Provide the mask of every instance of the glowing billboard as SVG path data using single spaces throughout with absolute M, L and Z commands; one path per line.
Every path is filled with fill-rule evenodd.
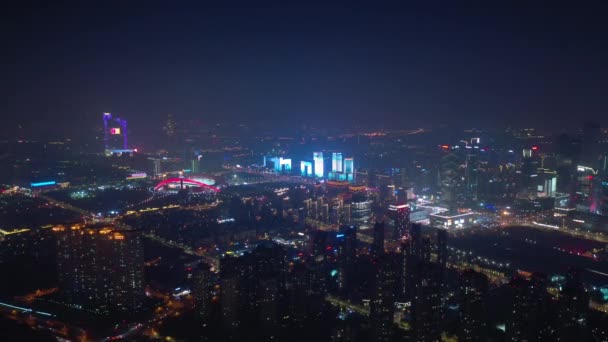
M 121 133 L 121 129 L 119 128 L 110 128 L 110 134 L 115 135 L 120 135 Z

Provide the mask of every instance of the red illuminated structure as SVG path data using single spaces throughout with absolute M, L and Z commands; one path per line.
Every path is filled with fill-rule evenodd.
M 180 184 L 180 188 L 183 188 L 185 184 L 186 185 L 190 185 L 197 186 L 209 189 L 215 192 L 219 192 L 220 190 L 216 187 L 200 182 L 195 180 L 183 178 L 169 178 L 165 180 L 164 180 L 157 184 L 153 189 L 158 190 L 162 188 L 166 185 L 178 183 L 176 184 Z

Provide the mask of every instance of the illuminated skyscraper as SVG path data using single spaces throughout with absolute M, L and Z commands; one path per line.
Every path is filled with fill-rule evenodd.
M 344 173 L 347 174 L 354 174 L 354 159 L 351 157 L 344 159 Z
M 404 203 L 400 205 L 390 205 L 388 215 L 390 220 L 391 226 L 393 232 L 392 237 L 394 240 L 398 240 L 408 233 L 409 224 L 410 220 L 410 207 Z
M 323 178 L 324 176 L 324 165 L 323 152 L 313 152 L 314 170 L 315 176 L 319 178 Z
M 107 154 L 111 154 L 115 152 L 133 152 L 128 149 L 127 121 L 119 118 L 120 117 L 113 117 L 111 113 L 103 113 L 104 133 L 104 152 Z M 118 127 L 110 127 L 114 122 Z
M 313 174 L 313 165 L 311 162 L 307 161 L 301 161 L 300 166 L 300 170 L 301 176 L 307 177 L 311 177 Z
M 343 158 L 342 153 L 338 152 L 334 152 L 333 154 L 332 152 L 332 172 L 336 172 L 341 173 L 343 170 Z
M 191 172 L 195 174 L 199 173 L 200 171 L 201 160 L 201 156 L 197 156 L 197 157 L 191 160 Z
M 264 162 L 263 166 L 270 168 L 271 168 L 276 172 L 291 172 L 292 164 L 291 159 L 289 158 L 275 157 L 270 156 L 266 156 L 265 155 L 263 163 Z

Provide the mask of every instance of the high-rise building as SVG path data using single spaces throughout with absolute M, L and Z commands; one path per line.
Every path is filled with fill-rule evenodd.
M 376 222 L 373 229 L 373 240 L 371 248 L 371 254 L 377 257 L 383 255 L 385 251 L 384 248 L 385 226 L 384 222 Z
M 257 320 L 256 325 L 264 336 L 270 340 L 276 339 L 276 330 L 279 326 L 279 321 L 283 316 L 282 305 L 285 294 L 285 280 L 287 263 L 286 258 L 286 253 L 282 247 L 269 241 L 265 241 L 257 246 L 252 255 L 254 262 L 253 278 L 255 311 L 257 314 Z
M 441 267 L 444 272 L 447 266 L 448 253 L 447 246 L 448 234 L 447 230 L 439 228 L 437 231 L 437 264 Z
M 67 228 L 57 228 L 57 260 L 61 290 L 65 295 L 68 302 L 99 314 L 117 317 L 129 316 L 142 308 L 144 295 L 144 268 L 143 251 L 139 233 L 133 230 L 119 230 L 112 227 L 75 225 Z
M 315 177 L 322 178 L 325 174 L 324 169 L 325 165 L 325 161 L 323 158 L 323 152 L 313 152 L 312 157 L 315 169 Z
M 314 168 L 314 172 L 315 176 L 319 178 L 323 178 L 324 176 L 324 165 L 323 152 L 314 152 L 313 155 Z
M 336 237 L 338 241 L 339 251 L 338 259 L 339 267 L 339 289 L 343 291 L 349 291 L 352 287 L 355 270 L 356 253 L 357 243 L 357 227 L 353 225 L 342 225 Z
M 162 160 L 157 158 L 156 159 L 152 159 L 153 163 L 153 172 L 154 176 L 158 176 L 161 175 L 162 171 Z
M 191 172 L 195 174 L 199 173 L 200 172 L 201 156 L 199 156 L 191 160 Z
M 251 291 L 253 275 L 253 264 L 250 254 L 246 254 L 240 257 L 232 256 L 226 256 L 220 260 L 220 298 L 221 320 L 223 327 L 231 331 L 240 328 L 244 320 L 246 320 L 253 310 L 254 305 L 251 299 Z
M 595 212 L 598 210 L 600 193 L 601 188 L 598 183 L 599 183 L 598 170 L 591 168 L 593 167 L 578 165 L 576 175 L 576 186 L 574 196 L 574 202 L 578 210 Z
M 211 309 L 213 294 L 213 290 L 212 273 L 208 264 L 202 263 L 196 268 L 194 275 L 194 297 L 196 302 L 197 310 L 202 321 L 203 326 L 209 325 L 209 320 L 211 313 Z
M 355 170 L 354 165 L 354 160 L 352 157 L 348 157 L 344 159 L 344 173 L 347 174 L 354 174 Z
M 333 154 L 332 152 L 332 172 L 336 172 L 340 173 L 343 172 L 343 158 L 342 153 L 338 152 L 334 152 Z
M 104 154 L 109 155 L 116 153 L 129 153 L 134 151 L 128 149 L 127 121 L 117 117 L 113 117 L 111 113 L 103 113 L 104 135 Z
M 487 340 L 487 335 L 486 326 L 487 316 L 485 302 L 486 304 L 488 289 L 488 280 L 486 276 L 480 273 L 470 270 L 465 270 L 460 277 L 459 293 L 460 301 L 460 326 L 459 341 L 472 341 L 479 342 Z
M 467 200 L 472 201 L 477 200 L 478 194 L 478 184 L 479 172 L 478 168 L 479 166 L 478 157 L 477 153 L 478 149 L 470 149 L 466 156 L 465 180 L 466 184 L 465 189 L 465 195 Z
M 308 177 L 312 177 L 313 173 L 313 165 L 311 162 L 307 161 L 301 161 L 300 166 L 300 172 L 301 176 Z
M 372 201 L 366 196 L 362 194 L 354 194 L 351 205 L 351 212 L 352 222 L 362 229 L 370 228 L 369 227 L 372 211 Z
M 393 323 L 396 281 L 397 276 L 396 271 L 397 267 L 394 264 L 393 260 L 390 256 L 383 254 L 373 260 L 376 268 L 372 298 L 370 302 L 370 319 L 372 334 L 371 341 L 391 342 Z
M 389 208 L 388 216 L 390 220 L 391 226 L 393 232 L 392 237 L 395 240 L 399 240 L 405 235 L 409 233 L 408 230 L 410 222 L 410 207 L 404 203 L 399 205 L 390 205 Z
M 439 184 L 443 192 L 441 200 L 447 204 L 450 211 L 455 211 L 458 204 L 458 200 L 457 196 L 459 193 L 459 189 L 461 185 L 462 176 L 460 175 L 461 166 L 464 162 L 462 154 L 461 149 L 454 149 L 447 145 L 443 145 L 442 148 L 443 155 L 441 158 L 441 162 L 439 178 Z
M 277 157 L 269 156 L 265 156 L 264 159 L 263 166 L 269 168 L 273 169 L 276 172 L 291 172 L 292 166 L 292 162 L 290 158 Z
M 442 304 L 441 289 L 440 270 L 437 264 L 425 261 L 421 261 L 416 265 L 415 270 L 416 274 L 414 278 L 415 282 L 412 300 L 412 324 L 414 340 L 424 342 L 439 341 L 441 331 L 440 327 L 443 309 Z

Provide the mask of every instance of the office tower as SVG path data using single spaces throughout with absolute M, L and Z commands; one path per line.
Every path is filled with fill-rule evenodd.
M 370 306 L 371 340 L 378 341 L 387 342 L 391 340 L 393 321 L 395 296 L 396 280 L 397 277 L 396 272 L 397 267 L 394 264 L 393 260 L 390 256 L 383 254 L 373 260 L 376 270 L 372 298 L 370 302 Z
M 599 186 L 600 178 L 598 175 L 598 170 L 592 168 L 587 166 L 578 165 L 576 169 L 576 186 L 574 196 L 576 208 L 581 211 L 587 211 L 596 212 L 599 208 L 601 187 Z
M 213 288 L 212 273 L 208 264 L 202 262 L 196 269 L 193 276 L 194 280 L 193 292 L 198 312 L 202 322 L 203 326 L 207 326 L 211 313 L 211 309 L 213 294 Z
M 324 176 L 324 165 L 323 152 L 314 152 L 313 155 L 314 168 L 314 172 L 315 176 L 319 178 L 323 178 Z
M 415 268 L 415 282 L 412 300 L 412 327 L 414 340 L 422 342 L 438 341 L 440 336 L 441 331 L 440 326 L 443 312 L 441 290 L 441 282 L 440 278 L 441 270 L 437 264 L 426 261 L 421 261 Z
M 343 168 L 346 179 L 348 182 L 353 183 L 355 182 L 355 176 L 354 159 L 351 157 L 344 159 L 344 163 Z
M 291 172 L 292 164 L 291 159 L 289 158 L 277 157 L 269 156 L 265 156 L 264 159 L 263 166 L 269 168 L 273 169 L 276 172 Z
M 368 228 L 372 212 L 372 202 L 365 194 L 357 193 L 353 195 L 351 206 L 351 212 L 352 222 L 362 229 Z
M 487 340 L 486 322 L 487 318 L 485 304 L 487 299 L 488 289 L 488 280 L 486 276 L 480 273 L 470 270 L 465 270 L 460 277 L 459 291 L 460 313 L 460 326 L 459 341 L 477 341 L 481 342 Z
M 538 146 L 534 146 L 530 148 L 523 149 L 523 157 L 521 167 L 521 186 L 524 193 L 532 196 L 536 195 L 537 189 L 536 185 L 537 177 L 537 171 L 541 165 L 540 164 L 540 160 L 538 156 Z
M 153 163 L 153 175 L 156 177 L 162 174 L 162 160 L 160 159 L 152 159 Z
M 301 176 L 308 177 L 312 177 L 313 173 L 313 166 L 312 162 L 306 161 L 301 161 L 300 164 L 300 172 Z
M 291 158 L 280 158 L 279 161 L 279 171 L 282 172 L 291 172 L 292 168 L 292 162 Z
M 557 172 L 543 167 L 542 167 L 537 170 L 538 180 L 536 184 L 537 188 L 537 197 L 552 197 L 555 195 L 557 184 Z
M 343 158 L 342 153 L 337 152 L 333 152 L 335 153 L 332 153 L 332 172 L 342 173 L 343 171 Z
M 190 169 L 193 174 L 195 174 L 200 173 L 200 169 L 202 156 L 197 156 L 197 157 L 191 160 L 191 165 Z
M 389 208 L 388 216 L 391 221 L 391 227 L 393 232 L 392 237 L 395 241 L 401 239 L 404 235 L 408 234 L 408 230 L 410 221 L 410 207 L 404 203 L 400 205 L 390 205 Z
M 460 172 L 460 167 L 463 163 L 463 159 L 461 153 L 459 153 L 459 149 L 451 149 L 446 144 L 442 149 L 443 155 L 441 158 L 440 172 L 439 177 L 440 185 L 443 193 L 442 195 L 442 199 L 448 206 L 449 212 L 454 212 L 457 207 L 457 195 L 461 177 Z
M 346 157 L 348 158 L 344 158 L 344 165 L 343 172 L 346 174 L 354 174 L 355 172 L 354 163 L 354 159 L 351 157 Z
M 141 309 L 144 295 L 143 252 L 139 232 L 130 230 L 119 230 L 109 227 L 75 225 L 71 227 L 57 230 L 57 260 L 61 290 L 65 295 L 68 302 L 99 314 L 115 317 L 127 316 L 136 312 Z
M 317 230 L 312 233 L 311 244 L 311 257 L 312 255 L 310 281 L 311 291 L 317 294 L 325 294 L 331 284 L 328 278 L 328 275 L 333 268 L 332 264 L 335 260 L 334 245 L 335 247 L 335 232 L 331 232 L 322 230 Z
M 373 242 L 371 247 L 371 251 L 370 251 L 373 256 L 378 257 L 384 254 L 384 232 L 385 226 L 384 222 L 376 222 L 373 229 Z
M 129 152 L 134 152 L 128 148 L 127 121 L 117 117 L 113 117 L 111 113 L 103 113 L 104 135 L 104 153 L 107 155 L 111 155 L 115 153 L 119 154 Z

